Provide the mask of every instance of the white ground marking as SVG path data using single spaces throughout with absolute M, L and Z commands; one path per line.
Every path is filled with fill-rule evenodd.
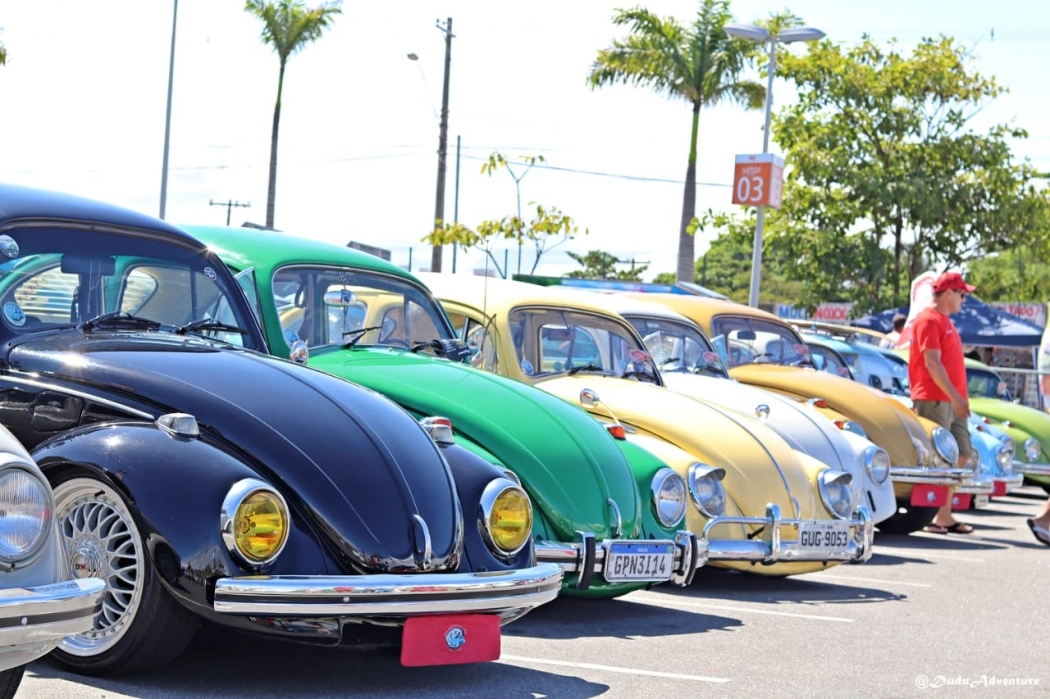
M 854 623 L 854 619 L 848 618 L 777 611 L 747 607 L 736 607 L 693 602 L 653 595 L 633 593 L 630 598 L 644 600 L 659 601 L 669 606 L 677 606 L 704 609 L 716 609 L 716 610 L 797 618 L 844 623 Z
M 814 573 L 807 577 L 821 580 L 825 580 L 837 582 L 851 582 L 851 581 L 876 583 L 890 585 L 899 585 L 928 588 L 933 587 L 932 584 L 898 581 L 861 577 L 857 577 L 850 575 L 843 576 L 827 575 L 823 573 Z
M 502 654 L 498 661 L 507 664 L 513 662 L 587 669 L 622 674 L 657 677 L 661 678 L 679 680 L 686 680 L 715 683 L 726 683 L 731 681 L 727 678 L 720 678 L 636 669 L 632 668 L 566 661 Z

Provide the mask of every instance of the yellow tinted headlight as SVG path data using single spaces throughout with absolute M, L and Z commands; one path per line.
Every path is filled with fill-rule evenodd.
M 484 529 L 490 544 L 498 554 L 510 555 L 519 551 L 528 541 L 531 535 L 533 519 L 531 502 L 528 496 L 519 486 L 505 479 L 496 479 L 486 488 L 482 500 L 482 515 L 484 519 Z
M 282 497 L 263 482 L 255 479 L 246 479 L 234 484 L 224 502 L 221 520 L 223 538 L 231 552 L 237 555 L 250 565 L 260 565 L 272 561 L 281 551 L 287 539 L 289 523 L 288 508 Z

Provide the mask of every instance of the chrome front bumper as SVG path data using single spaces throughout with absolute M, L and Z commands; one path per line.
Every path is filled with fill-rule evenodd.
M 542 563 L 526 569 L 477 573 L 457 573 L 385 574 L 350 576 L 250 576 L 218 579 L 215 590 L 214 608 L 217 613 L 258 616 L 314 618 L 409 617 L 425 615 L 457 613 L 486 613 L 514 617 L 554 599 L 560 593 L 563 571 L 559 566 Z
M 978 495 L 990 495 L 994 492 L 995 486 L 995 478 L 990 478 L 975 479 L 971 477 L 966 481 L 954 488 L 954 492 L 963 494 Z
M 1026 463 L 1015 460 L 1013 463 L 1014 471 L 1027 475 L 1031 475 L 1050 476 L 1050 464 L 1040 463 L 1041 464 Z
M 593 533 L 578 532 L 579 541 L 573 542 L 537 541 L 535 545 L 537 561 L 556 564 L 567 574 L 580 573 L 574 588 L 583 590 L 589 588 L 595 574 L 604 576 L 608 548 L 617 539 L 596 541 Z M 674 545 L 674 557 L 673 570 L 669 582 L 677 586 L 688 586 L 692 581 L 696 570 L 706 564 L 708 557 L 707 542 L 688 531 L 676 532 L 675 541 L 663 540 L 646 540 L 646 543 L 655 544 L 665 543 Z
M 797 539 L 783 539 L 782 531 L 783 526 L 797 526 L 801 519 L 783 519 L 778 505 L 771 503 L 766 506 L 765 518 L 736 516 L 719 517 L 708 522 L 704 530 L 704 539 L 708 540 L 709 560 L 753 561 L 768 564 L 779 562 L 806 561 L 847 561 L 860 564 L 871 557 L 874 532 L 874 525 L 868 508 L 864 506 L 857 508 L 848 522 L 851 534 L 848 546 L 844 551 L 810 551 L 803 548 Z M 750 540 L 711 539 L 710 533 L 713 528 L 725 524 L 739 524 L 762 526 L 760 533 Z
M 95 615 L 101 611 L 102 595 L 106 585 L 105 581 L 97 578 L 83 578 L 47 585 L 32 587 L 0 589 L 0 647 L 11 647 L 40 644 L 42 648 L 38 655 L 43 655 L 67 636 L 88 631 L 93 627 Z
M 903 483 L 939 485 L 964 485 L 968 480 L 972 481 L 974 473 L 972 469 L 964 468 L 895 466 L 890 469 L 891 481 Z

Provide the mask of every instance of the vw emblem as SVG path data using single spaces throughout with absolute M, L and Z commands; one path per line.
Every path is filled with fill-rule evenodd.
M 927 495 L 927 500 L 932 503 L 935 499 L 935 494 L 932 492 L 928 492 Z
M 457 651 L 466 645 L 466 635 L 464 629 L 459 626 L 452 626 L 445 632 L 445 641 L 448 648 L 453 651 Z

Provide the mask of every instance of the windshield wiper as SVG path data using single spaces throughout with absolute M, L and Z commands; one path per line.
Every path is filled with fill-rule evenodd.
M 699 375 L 704 374 L 720 378 L 725 378 L 725 375 L 722 370 L 717 367 L 707 364 L 698 364 L 692 368 L 692 373 Z
M 352 338 L 344 342 L 344 348 L 348 349 L 353 347 L 364 335 L 366 332 L 382 330 L 382 326 L 370 326 L 342 332 L 344 339 L 349 335 L 353 335 Z
M 217 320 L 205 318 L 192 321 L 179 327 L 174 331 L 178 334 L 186 334 L 191 332 L 198 334 L 202 331 L 235 332 L 245 335 L 248 331 L 240 327 L 224 323 Z
M 444 338 L 438 338 L 427 341 L 417 342 L 410 349 L 411 352 L 416 353 L 427 349 L 432 350 L 435 355 L 447 358 L 453 361 L 460 361 L 471 356 L 472 352 L 468 346 L 460 340 Z
M 650 371 L 637 371 L 634 370 L 630 371 L 625 371 L 621 376 L 621 378 L 642 380 L 653 383 L 658 383 L 656 378 Z
M 598 372 L 605 373 L 603 368 L 592 363 L 589 363 L 584 365 L 573 367 L 568 370 L 567 375 L 572 376 L 581 372 Z
M 123 311 L 118 311 L 100 315 L 85 321 L 82 326 L 84 331 L 89 331 L 100 328 L 121 329 L 134 329 L 157 330 L 161 327 L 161 323 L 155 320 L 139 317 Z

